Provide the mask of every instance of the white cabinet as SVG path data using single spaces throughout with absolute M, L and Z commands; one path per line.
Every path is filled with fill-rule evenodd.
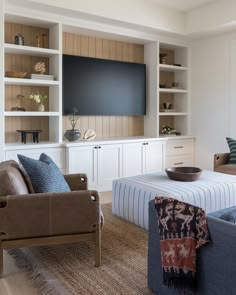
M 164 157 L 165 143 L 161 141 L 146 141 L 144 142 L 123 144 L 123 177 L 126 177 L 136 175 L 152 173 L 164 170 Z
M 17 149 L 7 150 L 5 153 L 5 159 L 8 160 L 14 160 L 18 162 L 18 159 L 17 154 L 19 154 L 35 159 L 39 159 L 41 153 L 45 153 L 49 156 L 50 156 L 64 174 L 65 170 L 65 151 L 64 147 L 53 147 L 45 149 L 41 148 L 31 148 Z
M 195 154 L 194 147 L 194 141 L 193 137 L 188 139 L 170 139 L 167 141 L 166 148 L 166 167 L 170 167 L 189 166 L 194 166 L 195 161 L 194 152 Z
M 67 173 L 86 173 L 88 177 L 89 189 L 110 190 L 113 180 L 121 177 L 122 169 L 122 144 L 100 144 L 94 145 L 71 147 L 67 147 Z

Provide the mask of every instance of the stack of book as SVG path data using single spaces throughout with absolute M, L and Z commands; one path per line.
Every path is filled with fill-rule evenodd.
M 54 80 L 54 76 L 52 75 L 37 74 L 31 74 L 31 79 L 35 79 L 46 80 Z

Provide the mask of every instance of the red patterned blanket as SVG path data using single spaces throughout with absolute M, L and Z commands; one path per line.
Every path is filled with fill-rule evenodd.
M 205 212 L 200 208 L 171 198 L 157 197 L 155 199 L 155 205 L 159 227 L 161 248 L 161 252 L 163 272 L 163 283 L 169 287 L 173 287 L 183 291 L 187 289 L 194 290 L 195 288 L 196 258 L 196 250 L 206 243 L 210 241 L 208 231 Z

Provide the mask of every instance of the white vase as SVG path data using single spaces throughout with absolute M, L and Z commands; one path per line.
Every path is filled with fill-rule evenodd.
M 38 111 L 42 112 L 45 111 L 45 107 L 44 104 L 39 104 L 38 107 Z

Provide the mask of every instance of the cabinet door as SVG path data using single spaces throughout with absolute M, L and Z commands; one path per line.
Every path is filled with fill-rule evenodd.
M 86 173 L 88 177 L 88 182 L 90 190 L 91 189 L 95 188 L 97 184 L 97 147 L 91 146 L 86 146 L 84 147 L 76 147 L 68 148 L 67 153 L 68 166 L 67 173 Z
M 153 173 L 164 170 L 163 155 L 164 144 L 161 142 L 148 142 L 145 144 L 144 157 L 144 164 L 145 170 L 144 168 L 144 173 Z
M 113 144 L 109 145 L 104 145 L 98 146 L 98 178 L 99 190 L 103 191 L 106 190 L 111 190 L 112 186 L 112 181 L 115 179 L 122 177 L 122 145 L 120 144 Z
M 143 163 L 143 149 L 145 146 L 141 143 L 130 143 L 126 144 L 123 144 L 123 176 L 126 177 L 134 176 L 143 174 L 143 168 L 144 170 Z

